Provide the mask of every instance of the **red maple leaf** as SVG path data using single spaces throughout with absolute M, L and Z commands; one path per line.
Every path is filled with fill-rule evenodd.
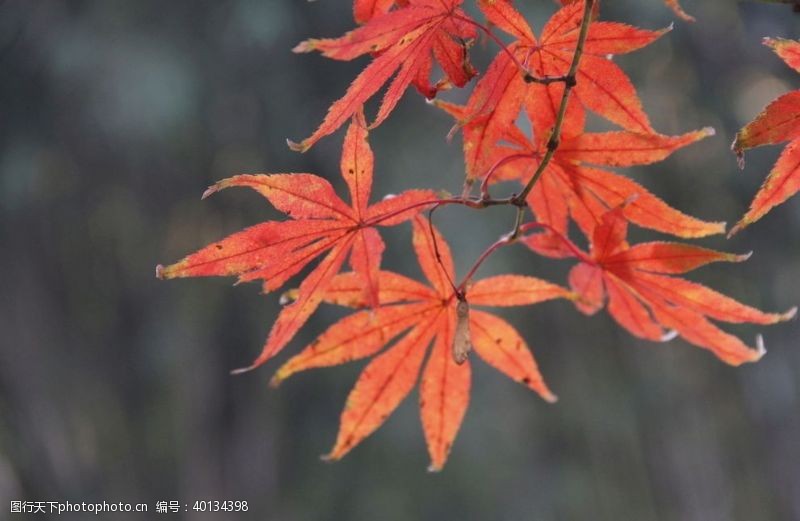
M 561 238 L 569 252 L 581 261 L 569 273 L 569 284 L 580 297 L 576 302 L 577 307 L 586 314 L 594 314 L 607 303 L 609 313 L 620 325 L 637 337 L 656 341 L 670 339 L 672 331 L 694 345 L 708 349 L 725 362 L 734 365 L 758 360 L 765 352 L 760 338 L 756 349 L 750 348 L 738 338 L 719 329 L 711 320 L 732 323 L 772 324 L 791 319 L 796 313 L 796 307 L 783 314 L 765 313 L 701 285 L 672 275 L 682 274 L 713 262 L 741 262 L 750 256 L 719 252 L 687 244 L 664 242 L 649 242 L 631 246 L 626 242 L 628 222 L 625 216 L 626 209 L 621 206 L 607 212 L 594 230 L 589 253 L 583 252 L 567 239 Z
M 664 0 L 664 3 L 680 18 L 685 21 L 694 22 L 695 18 L 687 13 L 681 6 L 678 0 Z
M 356 23 L 361 24 L 367 23 L 373 18 L 389 12 L 389 11 L 396 2 L 393 0 L 354 0 L 354 5 L 353 10 Z
M 738 132 L 732 147 L 743 165 L 744 150 L 765 145 L 772 145 L 789 141 L 752 202 L 748 211 L 730 232 L 732 235 L 766 215 L 772 208 L 784 202 L 800 190 L 800 90 L 795 90 L 779 97 L 768 105 L 757 117 Z M 764 44 L 770 46 L 787 65 L 800 73 L 800 42 L 791 40 L 765 38 Z
M 688 22 L 692 22 L 696 21 L 694 17 L 688 14 L 681 6 L 678 0 L 664 0 L 664 2 L 677 16 L 683 20 Z M 574 2 L 578 0 L 561 0 L 562 5 L 566 5 Z
M 680 237 L 695 238 L 724 232 L 725 224 L 720 222 L 707 222 L 690 216 L 673 208 L 632 179 L 595 166 L 625 167 L 650 164 L 663 160 L 675 151 L 713 134 L 712 129 L 703 129 L 678 136 L 667 136 L 656 134 L 639 134 L 626 131 L 595 133 L 582 133 L 561 143 L 542 177 L 530 193 L 528 201 L 538 220 L 548 223 L 564 234 L 567 230 L 567 215 L 571 217 L 588 238 L 591 234 L 600 218 L 607 210 L 630 200 L 627 216 L 630 221 L 640 226 Z M 515 144 L 526 147 L 515 151 L 518 155 L 521 151 L 531 156 L 509 165 L 497 178 L 516 178 L 524 183 L 539 164 L 546 149 L 546 142 L 519 141 L 519 133 Z M 505 153 L 498 145 L 497 150 L 500 154 Z
M 589 239 L 600 218 L 607 210 L 630 200 L 627 216 L 631 221 L 643 227 L 686 238 L 695 238 L 724 232 L 724 223 L 702 221 L 673 208 L 638 183 L 622 175 L 597 168 L 596 166 L 625 167 L 655 163 L 664 159 L 677 150 L 713 134 L 713 129 L 708 128 L 677 136 L 669 136 L 621 131 L 590 133 L 584 132 L 584 113 L 580 105 L 575 105 L 569 120 L 570 136 L 563 139 L 541 177 L 528 195 L 527 201 L 539 221 L 566 235 L 570 216 Z M 539 166 L 547 150 L 549 138 L 549 122 L 542 121 L 541 112 L 534 112 L 531 139 L 515 125 L 504 128 L 500 134 L 500 140 L 490 151 L 488 157 L 490 181 L 517 180 L 526 183 Z M 539 244 L 538 252 L 546 254 L 557 254 L 561 245 L 559 241 L 553 241 L 545 234 L 537 234 L 529 245 Z M 436 103 L 457 119 L 464 117 L 466 111 L 464 107 L 441 102 Z
M 538 41 L 525 20 L 508 0 L 480 0 L 479 5 L 490 23 L 517 39 L 507 48 L 498 54 L 474 90 L 460 119 L 463 132 L 467 177 L 473 179 L 484 175 L 490 166 L 491 151 L 509 126 L 514 124 L 521 109 L 525 109 L 531 119 L 547 134 L 553 127 L 564 90 L 564 82 L 544 84 L 534 81 L 529 83 L 520 66 L 539 79 L 563 77 L 567 72 L 577 44 L 584 6 L 584 1 L 571 3 L 559 10 L 546 24 Z M 562 130 L 563 138 L 575 137 L 582 129 L 584 106 L 627 130 L 642 133 L 654 132 L 633 85 L 623 71 L 608 56 L 637 50 L 653 42 L 668 30 L 650 31 L 615 22 L 593 22 L 590 26 L 576 80 L 574 95 L 571 99 Z
M 474 23 L 460 8 L 463 0 L 408 0 L 402 8 L 384 13 L 385 4 L 378 12 L 382 13 L 369 19 L 366 24 L 336 39 L 312 39 L 301 43 L 294 50 L 300 52 L 320 51 L 326 57 L 341 60 L 351 60 L 365 54 L 377 55 L 373 61 L 358 75 L 342 98 L 332 104 L 319 128 L 308 138 L 299 143 L 289 143 L 294 150 L 305 151 L 321 138 L 335 131 L 391 78 L 395 76 L 384 97 L 372 127 L 379 125 L 392 111 L 409 85 L 413 85 L 429 99 L 440 89 L 452 84 L 461 87 L 473 77 L 475 72 L 469 62 L 466 50 L 469 42 L 477 35 Z M 445 73 L 445 79 L 433 86 L 428 83 L 434 58 Z
M 451 282 L 454 276 L 453 260 L 448 245 L 430 224 L 418 217 L 413 222 L 413 248 L 430 287 L 392 272 L 380 272 L 380 308 L 355 313 L 334 324 L 315 341 L 278 370 L 272 382 L 274 386 L 293 374 L 306 369 L 336 365 L 374 355 L 393 342 L 392 346 L 377 355 L 363 370 L 347 400 L 337 440 L 327 458 L 339 459 L 380 426 L 410 392 L 418 381 L 421 369 L 420 404 L 423 428 L 431 459 L 430 470 L 440 470 L 444 465 L 468 405 L 471 381 L 470 361 L 464 356 L 470 344 L 480 358 L 503 373 L 538 393 L 550 403 L 556 399 L 544 382 L 529 348 L 514 327 L 495 315 L 469 308 L 469 304 L 488 307 L 529 305 L 558 298 L 571 298 L 573 294 L 564 288 L 539 279 L 516 275 L 495 276 L 475 282 L 460 299 Z M 340 305 L 359 306 L 364 304 L 359 278 L 351 274 L 342 274 L 336 277 L 326 292 L 326 300 Z M 432 348 L 423 371 L 422 365 L 432 343 Z
M 263 280 L 264 292 L 275 291 L 315 259 L 325 255 L 299 286 L 295 301 L 282 310 L 273 326 L 262 352 L 248 369 L 255 368 L 279 352 L 294 336 L 321 302 L 325 289 L 349 256 L 350 265 L 362 283 L 365 300 L 373 305 L 378 303 L 379 268 L 385 245 L 374 226 L 394 226 L 409 219 L 423 207 L 423 202 L 436 200 L 431 191 L 411 190 L 369 206 L 373 173 L 373 155 L 368 143 L 363 117 L 356 114 L 345 138 L 341 163 L 341 173 L 349 188 L 351 204 L 347 204 L 337 196 L 329 182 L 322 177 L 304 173 L 282 174 L 238 175 L 219 182 L 207 190 L 204 197 L 223 189 L 235 186 L 250 187 L 266 198 L 275 208 L 289 216 L 290 220 L 265 222 L 229 236 L 208 246 L 172 265 L 157 268 L 159 277 L 166 278 L 205 276 L 238 276 L 239 281 Z

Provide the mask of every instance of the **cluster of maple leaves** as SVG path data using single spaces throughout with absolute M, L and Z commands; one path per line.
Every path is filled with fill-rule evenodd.
M 289 146 L 301 152 L 349 122 L 343 145 L 340 170 L 349 192 L 348 202 L 339 197 L 326 179 L 309 173 L 238 175 L 209 187 L 204 197 L 228 187 L 251 187 L 287 216 L 287 220 L 264 222 L 224 238 L 167 267 L 158 267 L 158 277 L 237 276 L 239 281 L 261 281 L 265 293 L 276 291 L 316 261 L 297 288 L 284 293 L 285 303 L 258 358 L 242 372 L 261 365 L 282 351 L 321 304 L 328 303 L 354 309 L 281 367 L 272 379 L 274 385 L 300 371 L 371 357 L 347 399 L 337 440 L 327 457 L 337 460 L 380 426 L 420 380 L 419 398 L 423 428 L 434 471 L 443 468 L 469 402 L 471 376 L 469 352 L 552 403 L 556 398 L 545 384 L 529 347 L 514 327 L 498 316 L 472 307 L 526 306 L 554 299 L 569 299 L 585 315 L 605 309 L 618 324 L 642 340 L 663 341 L 678 336 L 734 365 L 757 360 L 765 353 L 760 340 L 754 348 L 719 328 L 716 322 L 771 324 L 791 318 L 796 312 L 766 313 L 678 276 L 712 262 L 737 262 L 748 258 L 682 243 L 661 241 L 629 245 L 627 235 L 629 223 L 681 238 L 697 238 L 725 232 L 724 223 L 702 221 L 675 209 L 626 176 L 603 168 L 651 164 L 713 133 L 709 128 L 669 137 L 654 130 L 631 81 L 611 57 L 641 49 L 664 35 L 669 30 L 650 31 L 615 22 L 598 21 L 598 4 L 589 0 L 565 1 L 537 36 L 509 0 L 476 0 L 487 26 L 462 11 L 462 0 L 354 0 L 354 15 L 359 27 L 339 38 L 305 40 L 294 51 L 318 51 L 331 59 L 350 60 L 366 54 L 373 57 L 342 98 L 333 103 L 320 126 L 309 138 Z M 385 120 L 411 85 L 451 117 L 462 134 L 466 179 L 463 196 L 446 198 L 427 190 L 410 190 L 371 204 L 374 159 L 367 133 Z M 737 135 L 734 151 L 791 140 L 736 232 L 800 189 L 800 90 L 779 98 Z M 487 250 L 463 279 L 457 281 L 448 244 L 422 212 L 452 203 L 478 209 L 501 204 L 518 209 L 515 227 Z M 473 281 L 476 270 L 497 248 L 519 241 L 539 255 L 575 261 L 566 287 L 525 275 L 509 274 Z M 380 269 L 385 246 L 378 229 L 412 222 L 413 246 L 426 283 Z M 437 99 L 438 92 L 468 84 L 478 73 L 469 61 L 470 45 L 483 32 L 502 47 L 476 84 L 466 104 L 458 105 Z M 792 67 L 800 71 L 800 43 L 787 40 L 766 41 Z M 586 132 L 587 110 L 620 127 L 614 132 Z M 493 198 L 490 191 L 498 181 L 517 181 L 524 189 L 508 198 Z M 386 85 L 385 93 L 371 124 L 364 118 L 363 105 Z M 571 222 L 580 233 L 585 250 L 570 238 Z M 691 19 L 674 0 L 665 0 L 683 19 Z M 431 83 L 435 63 L 444 77 Z M 506 44 L 494 32 L 495 28 L 512 40 Z M 481 194 L 472 195 L 478 182 Z

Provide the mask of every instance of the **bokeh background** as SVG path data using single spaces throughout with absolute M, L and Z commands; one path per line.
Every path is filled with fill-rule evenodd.
M 343 63 L 289 52 L 304 37 L 338 35 L 353 26 L 346 0 L 94 1 L 7 0 L 0 3 L 0 262 L 0 519 L 8 516 L 9 500 L 143 501 L 248 500 L 250 511 L 242 515 L 170 514 L 169 519 L 353 520 L 447 519 L 546 520 L 800 520 L 800 354 L 797 321 L 769 328 L 733 327 L 749 341 L 763 331 L 770 354 L 757 364 L 734 369 L 680 340 L 658 345 L 632 339 L 603 313 L 587 319 L 562 301 L 501 313 L 523 331 L 560 402 L 552 406 L 476 361 L 471 406 L 446 469 L 430 475 L 414 393 L 375 435 L 339 463 L 327 465 L 318 459 L 333 443 L 343 402 L 363 363 L 299 375 L 274 392 L 266 384 L 280 360 L 239 378 L 227 373 L 255 357 L 279 308 L 276 295 L 262 296 L 256 284 L 232 288 L 228 279 L 157 282 L 154 269 L 234 230 L 277 216 L 257 195 L 241 189 L 199 201 L 205 186 L 236 172 L 317 172 L 341 186 L 337 167 L 342 131 L 302 155 L 288 151 L 284 139 L 306 137 L 365 62 Z M 728 147 L 736 130 L 775 96 L 800 85 L 800 79 L 759 43 L 763 36 L 799 37 L 800 17 L 784 6 L 728 1 L 684 1 L 699 23 L 677 23 L 672 32 L 645 50 L 617 59 L 633 79 L 657 130 L 674 134 L 711 124 L 718 134 L 655 166 L 627 171 L 680 209 L 707 219 L 734 221 L 743 211 L 780 150 L 772 147 L 748 153 L 746 171 L 740 172 Z M 800 301 L 800 200 L 793 200 L 729 242 L 721 237 L 701 241 L 705 246 L 756 253 L 746 264 L 704 268 L 694 278 L 767 310 L 784 310 Z M 390 120 L 371 134 L 377 156 L 376 197 L 415 186 L 459 191 L 463 172 L 459 141 L 445 142 L 451 121 L 410 92 Z M 479 213 L 447 208 L 437 220 L 453 247 L 461 271 L 510 224 L 508 208 Z M 523 272 L 563 282 L 569 264 L 543 260 L 516 246 L 494 256 L 481 273 Z M 668 26 L 674 17 L 659 0 L 608 0 L 603 17 L 651 28 Z M 390 230 L 386 267 L 416 276 L 408 226 Z M 282 357 L 298 350 L 341 314 L 322 307 Z M 538 30 L 554 9 L 552 2 L 519 2 Z M 475 47 L 475 62 L 483 67 L 497 49 L 492 43 Z M 153 513 L 97 516 L 106 519 L 153 519 Z

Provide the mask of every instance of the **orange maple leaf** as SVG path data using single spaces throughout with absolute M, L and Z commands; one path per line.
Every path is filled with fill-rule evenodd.
M 800 90 L 795 90 L 779 97 L 768 105 L 757 117 L 738 132 L 732 147 L 734 151 L 740 159 L 740 166 L 743 166 L 743 155 L 745 150 L 765 145 L 772 145 L 789 141 L 752 202 L 748 211 L 730 232 L 731 236 L 766 215 L 772 208 L 784 202 L 800 190 Z M 791 40 L 764 38 L 764 44 L 772 48 L 784 62 L 796 71 L 800 72 L 800 42 Z
M 440 470 L 444 465 L 467 408 L 470 390 L 471 372 L 469 360 L 460 357 L 470 344 L 481 359 L 516 381 L 531 389 L 550 402 L 556 399 L 544 382 L 529 348 L 514 327 L 491 313 L 469 309 L 469 305 L 488 306 L 520 306 L 574 296 L 567 289 L 536 278 L 516 275 L 501 275 L 477 281 L 459 298 L 451 282 L 454 276 L 453 260 L 447 243 L 430 224 L 418 217 L 413 220 L 413 245 L 421 268 L 430 286 L 391 272 L 380 272 L 380 308 L 355 313 L 334 324 L 315 341 L 278 370 L 272 381 L 275 386 L 293 374 L 307 369 L 336 365 L 374 355 L 394 341 L 393 345 L 376 356 L 363 370 L 347 400 L 336 442 L 326 459 L 339 459 L 380 426 L 410 392 L 417 382 L 429 345 L 433 346 L 422 374 L 420 389 L 420 405 L 423 428 L 431 460 L 430 470 Z M 326 300 L 340 305 L 359 306 L 364 304 L 360 280 L 347 272 L 336 277 L 326 292 Z
M 372 127 L 379 125 L 393 110 L 407 88 L 413 83 L 421 93 L 430 99 L 440 89 L 452 84 L 462 87 L 476 74 L 467 57 L 467 44 L 477 35 L 474 23 L 460 8 L 463 0 L 407 0 L 404 7 L 372 17 L 366 24 L 336 39 L 312 39 L 301 43 L 294 50 L 300 52 L 320 51 L 326 57 L 341 60 L 351 60 L 365 54 L 376 54 L 375 59 L 358 75 L 342 98 L 332 104 L 319 128 L 308 138 L 299 143 L 290 142 L 291 149 L 304 152 L 321 138 L 334 132 L 393 76 L 395 77 L 385 94 Z M 434 58 L 447 77 L 432 87 L 428 82 Z
M 708 319 L 731 323 L 772 324 L 794 318 L 796 307 L 783 314 L 762 312 L 699 284 L 671 275 L 682 274 L 712 262 L 741 262 L 750 256 L 719 252 L 687 244 L 664 242 L 649 242 L 631 246 L 626 242 L 628 222 L 625 216 L 626 208 L 620 206 L 607 212 L 593 232 L 590 252 L 586 254 L 562 236 L 565 249 L 581 261 L 569 273 L 569 284 L 580 297 L 575 303 L 584 314 L 592 314 L 600 310 L 608 302 L 608 310 L 613 319 L 635 336 L 654 341 L 667 340 L 676 334 L 692 344 L 710 350 L 722 360 L 732 365 L 757 361 L 765 352 L 760 336 L 756 349 L 750 348 L 738 338 L 721 330 Z
M 694 17 L 688 14 L 681 6 L 678 0 L 664 0 L 664 3 L 680 18 L 685 21 L 692 22 L 696 21 Z
M 327 254 L 300 284 L 295 301 L 281 311 L 260 354 L 247 370 L 257 367 L 279 352 L 294 336 L 322 301 L 325 288 L 339 271 L 349 254 L 349 264 L 361 281 L 366 301 L 374 306 L 378 304 L 379 269 L 385 244 L 374 226 L 394 226 L 409 219 L 435 197 L 431 191 L 411 190 L 369 206 L 374 163 L 363 118 L 358 113 L 353 119 L 345 138 L 341 163 L 341 173 L 349 189 L 351 204 L 347 204 L 337 196 L 329 182 L 322 177 L 304 173 L 282 174 L 238 175 L 219 182 L 207 190 L 204 197 L 223 189 L 235 186 L 250 187 L 262 195 L 277 209 L 291 217 L 288 221 L 270 221 L 251 227 L 212 244 L 167 267 L 157 267 L 158 276 L 166 279 L 199 276 L 238 276 L 240 282 L 262 279 L 265 292 L 278 289 L 317 257 Z
M 664 2 L 677 16 L 683 20 L 689 22 L 693 22 L 697 20 L 694 17 L 688 14 L 681 6 L 678 0 L 664 0 Z M 561 0 L 563 5 L 566 5 L 574 2 L 577 0 Z
M 575 109 L 568 113 L 568 136 L 563 139 L 541 177 L 528 195 L 527 202 L 538 219 L 566 236 L 569 216 L 589 238 L 600 217 L 608 210 L 636 196 L 629 204 L 627 217 L 637 225 L 684 238 L 695 238 L 724 232 L 725 223 L 701 221 L 675 209 L 634 181 L 619 174 L 600 169 L 595 166 L 625 167 L 655 163 L 664 159 L 677 150 L 713 134 L 713 129 L 707 128 L 676 136 L 669 136 L 622 131 L 586 133 L 584 112 L 580 105 L 571 105 Z M 491 149 L 487 158 L 492 167 L 483 175 L 491 175 L 490 182 L 516 180 L 526 183 L 541 161 L 547 150 L 551 122 L 542 117 L 542 112 L 533 111 L 529 114 L 532 118 L 532 139 L 515 125 L 506 126 L 499 134 L 499 141 Z M 439 101 L 439 106 L 459 120 L 466 117 L 467 108 Z M 541 242 L 540 254 L 552 254 L 551 246 L 560 247 L 560 242 L 549 240 L 547 234 L 538 234 L 536 241 Z M 531 106 L 539 107 L 538 101 L 533 100 Z
M 509 126 L 513 125 L 521 109 L 525 108 L 531 119 L 548 132 L 554 125 L 564 89 L 563 81 L 543 84 L 526 77 L 520 69 L 520 65 L 540 80 L 561 77 L 567 73 L 577 44 L 584 6 L 584 1 L 570 3 L 555 13 L 545 25 L 540 40 L 536 38 L 531 28 L 509 0 L 480 0 L 479 5 L 489 22 L 517 39 L 508 48 L 498 54 L 476 86 L 464 110 L 460 125 L 463 131 L 467 178 L 472 179 L 482 176 L 490 166 L 491 150 Z M 643 133 L 654 132 L 633 85 L 621 68 L 609 59 L 609 55 L 628 53 L 652 43 L 668 30 L 650 31 L 615 22 L 594 22 L 590 25 L 576 81 L 575 96 L 571 98 L 562 132 L 564 138 L 574 137 L 582 126 L 584 106 L 627 130 Z
M 724 232 L 725 223 L 702 221 L 673 208 L 632 179 L 597 167 L 602 166 L 625 167 L 650 164 L 663 160 L 675 151 L 713 134 L 713 129 L 703 129 L 676 136 L 667 136 L 656 134 L 639 134 L 627 131 L 584 133 L 564 140 L 556 151 L 544 174 L 528 197 L 529 204 L 538 219 L 555 227 L 559 232 L 567 233 L 567 214 L 571 217 L 586 236 L 590 237 L 601 216 L 609 209 L 629 201 L 627 215 L 630 221 L 643 227 L 685 238 L 696 238 Z M 546 142 L 519 141 L 519 133 L 514 144 L 526 147 L 521 149 L 531 156 L 509 165 L 505 172 L 501 172 L 498 179 L 515 178 L 523 182 L 538 165 L 546 149 Z

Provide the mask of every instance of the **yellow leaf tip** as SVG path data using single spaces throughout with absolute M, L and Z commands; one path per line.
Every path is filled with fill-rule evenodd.
M 286 141 L 288 146 L 291 150 L 296 152 L 305 153 L 311 146 L 305 141 L 298 143 L 288 139 Z
M 788 321 L 793 319 L 797 317 L 798 307 L 796 306 L 790 309 L 782 314 L 780 320 L 783 321 Z
M 185 261 L 184 260 L 174 264 L 167 266 L 161 265 L 163 264 L 158 264 L 155 269 L 155 275 L 157 279 L 162 280 L 167 280 L 187 275 L 181 273 L 180 269 L 184 267 Z
M 222 188 L 224 188 L 219 184 L 221 183 L 217 183 L 213 185 L 212 185 L 205 190 L 201 196 L 201 200 L 204 200 L 220 190 Z
M 728 240 L 738 233 L 746 227 L 752 222 L 746 219 L 742 219 L 728 232 L 727 236 Z
M 292 48 L 292 52 L 297 53 L 307 53 L 316 50 L 316 45 L 318 41 L 314 39 L 310 39 L 301 42 Z

